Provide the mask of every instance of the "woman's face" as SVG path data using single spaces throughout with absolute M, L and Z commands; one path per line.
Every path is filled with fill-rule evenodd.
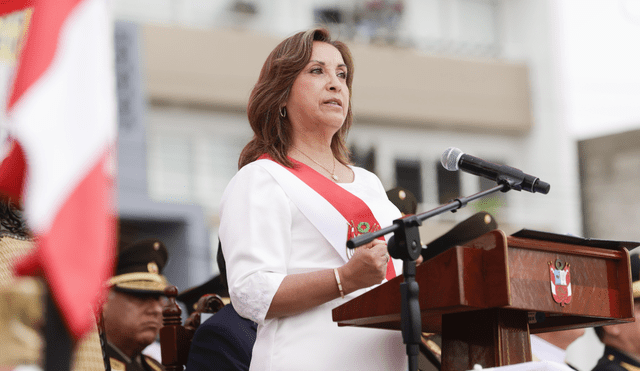
M 349 90 L 347 86 L 347 68 L 339 51 L 334 46 L 324 42 L 314 41 L 311 59 L 295 79 L 290 92 L 286 105 L 287 114 L 294 131 L 308 131 L 327 130 L 330 138 L 337 132 L 344 122 L 349 108 Z

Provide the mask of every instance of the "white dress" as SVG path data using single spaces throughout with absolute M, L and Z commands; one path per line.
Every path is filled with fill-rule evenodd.
M 226 187 L 221 204 L 220 238 L 226 262 L 230 295 L 235 308 L 239 314 L 258 323 L 257 341 L 254 345 L 250 370 L 296 371 L 305 370 L 407 370 L 406 346 L 402 343 L 401 331 L 338 326 L 332 319 L 332 309 L 363 293 L 366 289 L 349 294 L 297 315 L 264 320 L 272 299 L 285 275 L 335 268 L 345 264 L 347 226 L 344 218 L 336 217 L 337 211 L 315 192 L 295 176 L 276 179 L 266 168 L 275 165 L 285 173 L 289 171 L 269 160 L 259 160 L 243 167 Z M 343 188 L 362 199 L 370 208 L 383 229 L 402 215 L 388 199 L 381 183 L 375 175 L 361 168 L 353 167 L 355 182 L 340 184 Z M 289 197 L 281 185 L 289 189 L 299 189 L 303 199 L 316 206 L 317 212 L 310 212 L 307 203 L 305 212 L 312 218 L 323 222 L 324 235 L 319 230 Z M 401 273 L 402 261 L 394 263 L 397 274 Z M 334 246 L 328 241 L 341 239 L 340 246 Z M 332 227 L 334 236 L 327 236 L 327 226 Z

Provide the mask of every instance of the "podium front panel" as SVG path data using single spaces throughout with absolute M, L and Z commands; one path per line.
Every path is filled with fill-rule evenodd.
M 425 262 L 417 268 L 416 279 L 420 288 L 419 299 L 422 317 L 422 327 L 425 332 L 442 333 L 442 314 L 493 308 L 501 308 L 525 311 L 534 319 L 529 324 L 532 333 L 633 321 L 633 308 L 628 251 L 624 248 L 615 250 L 544 241 L 527 238 L 507 237 L 501 230 L 494 230 L 462 246 L 456 246 Z M 334 309 L 332 318 L 340 325 L 351 325 L 393 329 L 400 329 L 400 285 L 404 279 L 399 276 Z
M 511 307 L 538 313 L 543 320 L 531 323 L 530 328 L 532 333 L 548 331 L 554 329 L 564 329 L 615 323 L 629 321 L 633 316 L 633 301 L 628 253 L 627 249 L 613 250 L 512 237 L 508 236 L 511 296 Z
M 633 321 L 633 304 L 629 258 L 627 248 L 611 249 L 523 237 L 507 236 L 501 230 L 494 230 L 462 246 L 455 246 L 420 265 L 416 271 L 416 280 L 419 284 L 419 299 L 423 331 L 443 334 L 442 371 L 455 371 L 471 369 L 476 362 L 486 368 L 531 361 L 529 334 L 534 333 Z M 341 326 L 350 325 L 394 329 L 401 329 L 401 315 L 400 288 L 403 278 L 399 276 L 334 309 L 333 320 Z

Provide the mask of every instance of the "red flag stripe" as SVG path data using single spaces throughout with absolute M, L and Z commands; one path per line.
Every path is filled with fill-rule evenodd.
M 70 331 L 74 334 L 84 334 L 92 328 L 92 317 L 87 318 L 92 312 L 85 307 L 79 306 L 60 305 L 60 303 L 76 303 L 79 296 L 91 295 L 91 287 L 87 287 L 87 276 L 104 283 L 111 275 L 114 259 L 113 248 L 109 245 L 115 238 L 115 218 L 111 213 L 111 200 L 113 195 L 107 193 L 111 188 L 110 179 L 105 171 L 109 161 L 109 154 L 105 151 L 103 157 L 78 185 L 58 212 L 49 231 L 39 237 L 39 248 L 17 266 L 17 272 L 22 275 L 37 274 L 39 269 L 43 270 L 49 286 L 57 288 L 52 294 L 67 322 Z M 66 269 L 73 261 L 80 262 L 102 261 L 103 265 L 88 264 L 72 270 Z M 98 298 L 88 297 L 85 304 L 102 302 L 105 292 L 101 291 Z M 84 245 L 79 248 L 78 247 L 79 240 Z M 84 218 L 77 217 L 84 214 Z
M 0 17 L 17 11 L 20 11 L 33 6 L 34 0 L 0 0 Z
M 33 0 L 33 14 L 20 57 L 8 108 L 9 132 L 25 155 L 6 159 L 22 159 L 22 167 L 19 160 L 3 163 L 0 169 L 10 169 L 14 173 L 9 180 L 0 178 L 0 188 L 22 193 L 26 219 L 37 238 L 37 249 L 17 265 L 18 274 L 42 274 L 72 336 L 78 339 L 94 326 L 93 310 L 106 293 L 104 283 L 112 273 L 115 256 L 115 224 L 111 167 L 113 163 L 111 156 L 116 134 L 115 83 L 113 64 L 113 43 L 112 22 L 106 0 Z M 15 186 L 23 182 L 20 177 L 26 178 L 25 186 Z
M 25 157 L 23 149 L 17 141 L 11 139 L 9 151 L 7 155 L 0 165 L 0 178 L 1 192 L 16 200 L 20 200 L 22 193 L 25 179 L 26 169 Z
M 60 31 L 69 14 L 82 0 L 51 1 L 41 0 L 32 0 L 30 1 L 18 1 L 18 3 L 30 3 L 34 8 L 30 26 L 31 31 L 27 35 L 27 40 L 19 58 L 19 63 L 12 91 L 7 104 L 7 110 L 10 111 L 16 102 L 42 75 L 50 65 L 54 57 L 59 43 Z

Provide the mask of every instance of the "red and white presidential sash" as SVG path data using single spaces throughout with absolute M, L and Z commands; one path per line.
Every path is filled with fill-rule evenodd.
M 346 240 L 365 233 L 374 232 L 381 229 L 381 227 L 367 204 L 359 198 L 305 164 L 290 158 L 297 168 L 287 168 L 272 160 L 270 156 L 264 154 L 255 162 L 270 173 L 300 210 L 329 242 L 345 261 L 348 261 L 352 253 L 346 249 Z M 396 277 L 396 272 L 393 264 L 387 264 L 386 280 Z M 309 187 L 301 187 L 301 183 L 305 184 Z M 379 237 L 384 241 L 384 236 Z

